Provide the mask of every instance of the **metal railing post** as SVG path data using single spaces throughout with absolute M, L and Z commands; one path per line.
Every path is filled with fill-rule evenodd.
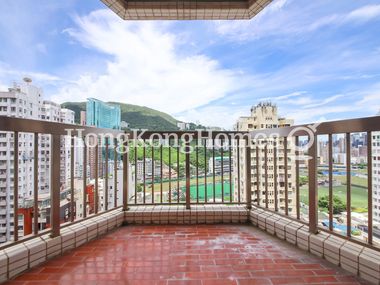
M 87 214 L 87 188 L 87 150 L 86 139 L 87 138 L 83 137 L 83 189 L 82 196 L 83 194 L 82 201 L 83 206 L 82 209 L 82 214 L 83 218 L 86 218 Z
M 74 136 L 71 136 L 70 139 L 70 185 L 70 220 L 72 223 L 75 219 L 75 200 L 74 181 L 74 171 L 75 163 L 74 150 L 75 140 Z
M 96 138 L 96 144 L 94 149 L 95 153 L 95 185 L 94 210 L 95 214 L 97 214 L 99 209 L 99 140 L 100 139 Z
M 278 204 L 278 179 L 277 160 L 277 140 L 275 137 L 273 147 L 273 160 L 274 184 L 274 208 L 275 212 L 278 212 L 279 209 Z
M 109 198 L 108 183 L 109 175 L 108 171 L 109 163 L 109 138 L 105 138 L 105 161 L 104 166 L 105 164 L 104 171 L 105 171 L 104 178 L 104 188 L 103 192 L 104 196 L 104 210 L 107 211 L 108 209 Z
M 285 188 L 285 215 L 288 216 L 289 214 L 289 198 L 288 191 L 289 193 L 288 170 L 288 142 L 287 137 L 284 137 L 283 144 L 284 142 L 284 172 L 285 178 L 284 176 Z
M 310 157 L 308 162 L 309 170 L 309 227 L 309 231 L 312 233 L 318 233 L 318 195 L 317 191 L 318 187 L 317 174 L 317 137 L 315 134 L 313 138 L 309 137 L 310 140 L 313 139 L 311 147 L 309 149 L 308 154 Z
M 186 185 L 186 209 L 190 209 L 190 155 L 189 142 L 186 142 L 186 148 L 185 146 L 186 152 L 185 159 Z
M 351 207 L 352 203 L 351 198 L 352 187 L 351 182 L 351 135 L 350 133 L 346 133 L 346 177 L 347 181 L 346 186 L 347 184 L 346 198 L 346 202 L 347 222 L 347 232 L 346 230 L 347 237 L 351 237 L 352 223 L 351 216 Z
M 14 203 L 13 207 L 14 209 L 14 241 L 18 241 L 18 235 L 19 237 L 18 230 L 18 210 L 19 182 L 19 132 L 15 131 L 17 132 L 14 132 L 14 191 L 13 195 Z
M 123 157 L 123 210 L 126 211 L 129 209 L 128 206 L 128 194 L 129 188 L 128 190 L 129 184 L 129 156 L 128 143 L 126 140 L 124 143 L 124 147 L 123 152 L 124 150 Z M 137 181 L 134 182 L 137 183 Z
M 35 235 L 37 235 L 39 230 L 38 223 L 39 210 L 38 209 L 38 162 L 39 158 L 38 153 L 38 133 L 34 133 L 34 172 L 33 178 L 34 180 L 34 188 L 33 195 L 34 199 L 33 204 L 33 223 L 34 223 L 33 227 L 33 231 Z
M 247 209 L 251 209 L 252 208 L 251 201 L 252 197 L 251 180 L 251 156 L 250 139 L 249 137 L 245 139 L 245 186 L 246 197 Z
M 296 173 L 296 216 L 299 221 L 301 216 L 300 201 L 300 162 L 299 158 L 300 154 L 299 150 L 297 149 L 299 146 L 299 138 L 297 135 L 295 138 L 295 155 Z
M 373 183 L 372 179 L 373 179 L 372 154 L 372 134 L 371 132 L 367 132 L 367 165 L 368 165 L 367 169 L 367 173 L 368 193 L 368 243 L 372 245 L 373 243 Z
M 114 208 L 118 207 L 117 206 L 117 189 L 118 171 L 118 167 L 117 163 L 118 158 L 117 147 L 117 139 L 115 139 L 113 143 L 114 143 Z
M 51 199 L 51 210 L 50 214 L 51 226 L 51 237 L 56 237 L 60 235 L 60 135 L 52 135 L 52 140 L 51 145 L 52 149 L 51 154 L 51 187 L 50 191 Z

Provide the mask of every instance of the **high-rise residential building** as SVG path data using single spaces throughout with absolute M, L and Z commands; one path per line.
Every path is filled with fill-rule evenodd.
M 51 137 L 48 135 L 40 135 L 40 141 L 39 150 L 41 154 L 39 162 L 39 173 L 41 183 L 40 188 L 40 193 L 48 193 L 49 189 L 50 181 L 50 153 Z M 75 113 L 71 110 L 62 108 L 59 104 L 50 101 L 44 100 L 40 109 L 40 119 L 46 121 L 63 123 L 68 124 L 74 124 L 74 119 Z M 69 147 L 70 145 L 70 137 L 62 137 L 61 140 L 61 177 L 60 179 L 62 184 L 65 185 L 70 178 L 70 161 L 71 151 Z
M 137 160 L 136 169 L 136 175 L 137 183 L 141 183 L 144 179 L 144 172 L 145 174 L 145 179 L 150 180 L 152 179 L 154 172 L 154 177 L 156 178 L 160 177 L 161 173 L 161 163 L 159 160 L 155 160 L 153 166 L 153 162 L 151 158 L 145 158 L 145 160 Z M 175 169 L 170 167 L 164 163 L 162 165 L 162 177 L 164 178 L 168 178 L 170 177 L 175 178 L 177 177 L 177 173 Z M 144 163 L 145 165 L 145 173 L 144 170 Z
M 66 136 L 61 139 L 62 140 L 61 145 L 62 145 L 61 150 L 61 183 L 66 184 L 64 185 L 69 185 L 68 181 L 70 180 L 70 173 L 71 165 L 70 161 L 71 159 L 71 148 L 70 150 L 71 141 L 70 143 L 71 138 L 67 136 Z M 62 108 L 60 111 L 60 122 L 66 124 L 74 124 L 75 118 L 75 112 L 71 110 Z
M 327 141 L 321 141 L 323 140 L 319 141 L 318 142 L 318 147 L 317 149 L 318 161 L 319 159 L 318 163 L 321 164 L 326 164 L 328 163 L 329 153 L 328 149 L 328 145 Z
M 215 174 L 222 174 L 222 168 L 223 170 L 223 174 L 228 175 L 230 171 L 230 164 L 232 169 L 232 162 L 233 160 L 231 156 L 231 161 L 230 163 L 230 158 L 228 156 L 226 157 L 215 157 L 215 160 L 211 157 L 210 159 L 209 157 L 209 166 L 208 173 L 210 174 L 215 172 Z M 214 161 L 215 161 L 215 165 L 214 166 Z
M 121 117 L 121 113 L 120 106 L 116 105 L 112 105 L 93 98 L 88 98 L 86 106 L 86 122 L 87 126 L 93 126 L 101 128 L 120 129 Z
M 116 105 L 112 105 L 93 98 L 88 98 L 86 106 L 86 122 L 87 126 L 92 126 L 100 128 L 120 129 L 121 119 L 121 115 L 120 106 Z M 96 173 L 95 160 L 95 148 L 89 148 L 88 160 L 90 167 L 90 178 L 94 179 L 96 175 L 102 177 L 104 170 L 102 166 L 103 155 L 101 149 L 99 149 L 98 162 L 98 173 Z
M 285 127 L 293 125 L 294 121 L 290 119 L 279 117 L 277 106 L 271 103 L 261 103 L 251 108 L 251 115 L 246 117 L 240 117 L 235 126 L 235 130 L 247 132 L 263 129 L 267 129 Z M 277 152 L 277 174 L 278 206 L 281 211 L 285 211 L 285 183 L 286 179 L 288 183 L 288 210 L 290 215 L 295 212 L 295 200 L 296 178 L 294 163 L 288 163 L 287 180 L 285 176 L 284 143 L 284 139 L 279 139 L 276 144 Z M 265 153 L 265 148 L 259 147 L 258 169 L 256 166 L 256 145 L 252 144 L 251 155 L 251 166 L 252 172 L 251 176 L 252 190 L 252 201 L 257 201 L 258 197 L 257 188 L 257 184 L 259 184 L 260 194 L 259 192 L 260 205 L 265 205 L 265 163 L 264 159 Z M 265 139 L 264 141 L 267 145 L 268 154 L 267 171 L 268 207 L 274 209 L 275 205 L 275 196 L 274 191 L 275 189 L 273 149 L 274 142 L 273 139 Z M 245 169 L 244 163 L 238 164 L 237 151 L 234 147 L 233 156 L 233 165 L 235 181 L 234 194 L 234 198 L 236 201 L 239 195 L 238 190 L 240 188 L 240 196 L 245 197 L 244 189 L 245 181 L 244 177 Z M 295 158 L 295 150 L 288 146 L 288 160 Z M 239 161 L 244 162 L 244 151 L 239 151 Z M 240 171 L 240 180 L 238 180 L 238 171 Z M 239 188 L 238 183 L 241 183 Z
M 373 174 L 373 216 L 374 222 L 379 223 L 380 225 L 380 132 L 374 132 L 373 135 L 372 142 Z
M 79 124 L 85 126 L 86 124 L 86 111 L 80 111 L 80 120 Z
M 373 193 L 373 217 L 374 223 L 378 223 L 378 228 L 380 228 L 380 132 L 373 132 L 372 135 L 372 159 Z M 380 112 L 378 114 L 380 117 Z
M 0 115 L 27 119 L 69 123 L 74 123 L 74 112 L 66 109 L 61 109 L 60 105 L 47 101 L 42 101 L 42 90 L 32 84 L 32 80 L 26 77 L 23 82 L 18 84 L 14 83 L 14 85 L 5 92 L 0 92 Z M 8 132 L 0 132 L 0 243 L 13 239 L 14 199 L 13 195 L 14 191 L 14 133 Z M 19 133 L 19 165 L 18 169 L 19 181 L 18 195 L 20 204 L 32 197 L 34 186 L 34 135 L 30 133 Z M 50 189 L 50 136 L 41 134 L 39 136 L 38 159 L 38 186 L 39 194 L 48 194 Z M 70 150 L 61 148 L 61 164 L 62 162 L 61 183 L 64 185 L 69 177 L 70 169 Z M 23 224 L 19 222 L 19 236 L 23 236 Z
M 74 171 L 74 175 L 77 179 L 83 177 L 83 159 L 84 155 L 83 138 L 74 137 L 74 146 L 75 144 L 74 151 L 75 162 Z M 79 124 L 82 126 L 86 126 L 86 114 L 85 110 L 80 112 L 80 117 Z M 86 177 L 90 177 L 90 169 L 88 166 L 87 170 Z
M 13 195 L 14 191 L 14 133 L 8 132 L 0 132 L 0 243 L 10 240 L 14 234 L 13 230 L 14 210 L 13 203 L 14 199 Z M 0 115 L 28 119 L 39 119 L 39 113 L 41 104 L 42 90 L 30 84 L 31 80 L 25 77 L 23 84 L 15 84 L 5 92 L 0 92 Z M 18 192 L 20 198 L 31 196 L 34 187 L 33 170 L 34 169 L 33 154 L 34 150 L 33 143 L 33 134 L 23 133 L 19 133 L 19 166 L 18 170 L 19 176 L 19 187 Z

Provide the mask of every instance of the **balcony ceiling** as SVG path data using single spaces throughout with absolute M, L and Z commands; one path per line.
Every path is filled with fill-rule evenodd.
M 158 0 L 135 0 L 131 1 L 127 0 L 100 0 L 124 20 L 224 20 L 247 19 L 251 19 L 267 6 L 273 0 L 196 0 L 180 1 L 168 0 L 164 1 Z

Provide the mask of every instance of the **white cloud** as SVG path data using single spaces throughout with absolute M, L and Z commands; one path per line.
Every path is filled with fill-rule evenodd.
M 294 119 L 296 124 L 304 124 L 318 122 L 320 121 L 321 117 L 325 118 L 327 117 L 336 119 L 338 115 L 339 116 L 346 117 L 342 114 L 349 112 L 352 112 L 360 109 L 361 107 L 357 106 L 347 105 L 342 105 L 338 106 L 326 106 L 323 108 L 316 107 L 305 110 L 306 109 L 288 108 L 284 108 L 280 109 L 280 112 L 287 115 L 287 117 Z
M 172 114 L 199 107 L 212 101 L 223 97 L 239 88 L 241 74 L 232 70 L 224 69 L 217 61 L 202 54 L 194 54 L 181 37 L 181 35 L 170 33 L 170 24 L 162 24 L 155 22 L 124 22 L 107 10 L 97 10 L 86 16 L 76 18 L 77 27 L 66 30 L 69 35 L 84 46 L 111 57 L 107 63 L 107 69 L 99 71 L 91 70 L 92 74 L 83 72 L 69 85 L 61 89 L 53 99 L 60 102 L 85 100 L 88 96 L 110 101 L 117 101 L 140 105 L 145 105 Z
M 370 5 L 364 6 L 353 11 L 348 14 L 346 18 L 349 20 L 367 21 L 380 16 L 380 4 L 378 5 Z
M 285 5 L 290 3 L 290 1 L 277 0 L 272 2 L 266 9 L 250 21 L 235 21 L 229 22 L 221 21 L 214 24 L 217 33 L 232 40 L 242 41 L 259 39 L 263 37 L 283 35 L 287 36 L 292 35 L 299 36 L 300 34 L 309 33 L 331 25 L 356 24 L 365 22 L 379 18 L 380 14 L 380 4 L 376 5 L 368 5 L 358 8 L 346 13 L 333 13 L 329 15 L 319 16 L 318 11 L 320 3 L 309 3 L 303 7 L 302 5 Z
M 30 71 L 13 69 L 9 64 L 7 64 L 0 62 L 0 76 L 4 81 L 4 79 L 13 80 L 19 80 L 25 76 L 30 77 L 34 80 L 38 81 L 41 85 L 41 83 L 46 83 L 57 82 L 62 80 L 61 78 L 55 75 L 50 74 L 41 72 Z
M 307 109 L 317 107 L 323 106 L 336 100 L 343 97 L 343 95 L 335 95 L 330 97 L 329 97 L 321 101 L 317 102 L 307 105 L 306 104 L 303 108 Z
M 362 91 L 358 98 L 360 98 L 357 103 L 358 106 L 369 111 L 373 114 L 377 114 L 380 113 L 380 83 L 377 83 L 366 91 Z
M 237 120 L 241 116 L 247 115 L 249 111 L 249 106 L 207 106 L 202 108 L 196 109 L 190 109 L 178 114 L 176 117 L 180 120 L 188 122 L 194 121 L 195 117 L 201 124 L 209 126 L 218 126 L 227 129 L 232 129 L 233 125 Z
M 365 89 L 361 88 L 355 91 L 348 92 L 343 95 L 340 94 L 329 97 L 319 101 L 319 103 L 315 103 L 300 109 L 289 105 L 281 109 L 287 114 L 288 114 L 295 119 L 297 124 L 316 122 L 323 118 L 324 121 L 333 120 L 346 119 L 356 117 L 360 117 L 371 116 L 380 113 L 380 83 L 377 83 L 369 86 Z M 338 103 L 328 104 L 339 99 L 345 99 Z
M 307 93 L 304 91 L 296 91 L 298 92 L 293 92 L 289 94 L 275 97 L 270 97 L 258 99 L 261 101 L 279 101 L 286 100 L 290 98 L 298 97 L 303 95 Z
M 8 90 L 8 86 L 7 86 L 1 82 L 0 83 L 0 91 L 7 91 Z
M 268 10 L 274 11 L 281 10 L 285 5 L 290 3 L 292 1 L 286 0 L 276 0 L 278 1 L 274 1 L 273 4 L 268 7 Z M 264 11 L 266 11 L 265 9 Z
M 278 110 L 280 115 L 295 120 L 295 124 L 303 124 L 323 121 L 334 120 L 338 118 L 347 118 L 347 112 L 354 112 L 363 109 L 364 104 L 355 103 L 353 104 L 341 104 L 327 105 L 328 103 L 338 99 L 340 95 L 333 96 L 329 98 L 321 100 L 313 99 L 309 96 L 305 97 L 298 97 L 302 95 L 297 96 L 291 97 L 278 103 Z M 177 117 L 184 121 L 193 121 L 195 117 L 203 124 L 207 123 L 208 125 L 219 126 L 230 130 L 239 117 L 244 116 L 248 116 L 250 113 L 250 105 L 240 106 L 219 106 L 208 106 L 201 108 L 188 110 L 177 115 Z M 251 104 L 254 105 L 260 101 L 255 101 Z M 307 108 L 302 107 L 309 104 Z

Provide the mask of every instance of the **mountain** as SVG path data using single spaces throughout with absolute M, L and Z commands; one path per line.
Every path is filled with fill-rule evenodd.
M 121 120 L 129 123 L 130 129 L 144 129 L 161 131 L 168 130 L 178 130 L 177 123 L 180 122 L 168 114 L 147 107 L 129 104 L 125 104 L 117 102 L 110 102 L 108 104 L 119 105 L 121 109 Z M 75 122 L 79 124 L 80 118 L 80 111 L 86 111 L 86 102 L 66 102 L 61 105 L 63 108 L 72 109 L 75 113 Z

